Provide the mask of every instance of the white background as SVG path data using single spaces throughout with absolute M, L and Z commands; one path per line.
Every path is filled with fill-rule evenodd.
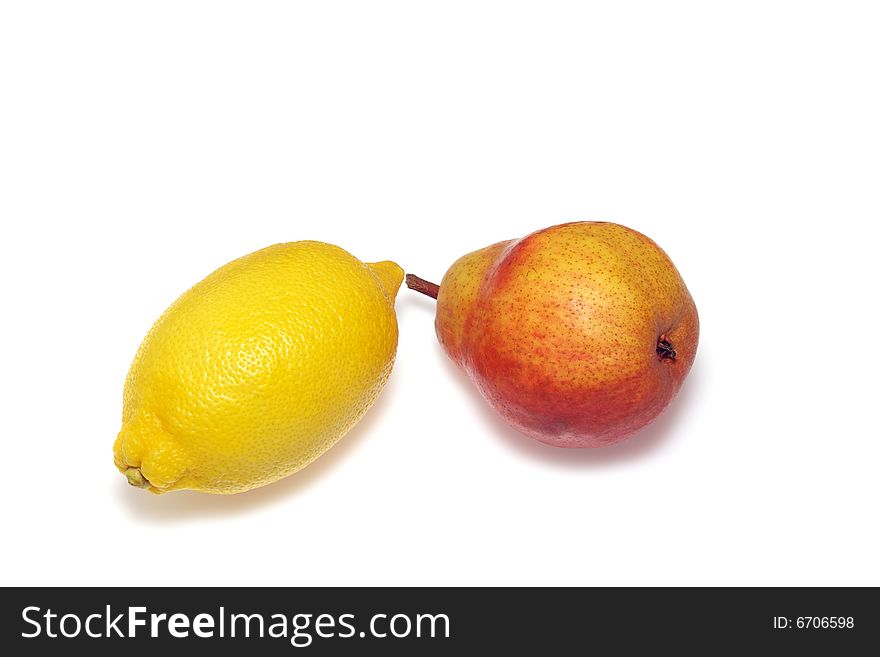
M 611 3 L 469 2 L 7 2 L 0 9 L 0 159 L 2 406 L 2 584 L 490 585 L 878 585 L 878 401 L 877 223 L 880 218 L 879 20 L 868 2 Z M 555 450 L 520 436 L 499 421 L 435 343 L 432 301 L 402 289 L 397 304 L 401 335 L 397 365 L 382 398 L 355 430 L 315 464 L 279 484 L 231 498 L 180 492 L 159 497 L 131 488 L 112 465 L 111 446 L 120 424 L 122 385 L 130 360 L 150 324 L 179 293 L 223 263 L 269 244 L 309 238 L 337 243 L 364 260 L 390 259 L 435 282 L 458 256 L 485 245 L 576 218 L 623 222 L 655 238 L 676 262 L 697 302 L 702 322 L 701 351 L 680 396 L 656 424 L 624 444 L 597 451 Z

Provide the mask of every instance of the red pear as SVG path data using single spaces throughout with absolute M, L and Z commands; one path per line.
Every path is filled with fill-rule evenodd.
M 517 240 L 500 242 L 462 257 L 451 266 L 438 287 L 410 274 L 407 285 L 437 298 L 435 327 L 439 341 L 450 358 L 469 375 L 490 405 L 517 430 L 541 442 L 560 447 L 601 447 L 623 440 L 655 419 L 678 392 L 695 359 L 700 325 L 695 304 L 675 266 L 657 244 L 637 231 L 610 222 L 576 222 L 543 229 Z

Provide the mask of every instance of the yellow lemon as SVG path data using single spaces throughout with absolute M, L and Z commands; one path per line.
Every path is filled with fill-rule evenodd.
M 130 483 L 158 494 L 183 488 L 213 493 L 236 493 L 274 482 L 308 465 L 341 438 L 375 402 L 389 376 L 395 356 L 398 334 L 394 303 L 404 272 L 393 262 L 365 264 L 337 246 L 311 240 L 270 246 L 223 266 L 183 294 L 155 323 L 140 347 L 128 373 L 124 390 L 122 427 L 114 445 L 114 462 Z

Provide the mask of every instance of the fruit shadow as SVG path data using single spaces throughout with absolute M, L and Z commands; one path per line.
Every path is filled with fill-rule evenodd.
M 475 414 L 479 416 L 487 428 L 487 433 L 500 438 L 509 449 L 527 458 L 540 461 L 552 467 L 571 469 L 586 469 L 600 467 L 608 467 L 645 458 L 662 447 L 670 438 L 681 417 L 687 414 L 688 407 L 695 403 L 701 385 L 702 367 L 697 360 L 678 394 L 661 414 L 650 424 L 624 441 L 607 447 L 576 449 L 554 447 L 527 437 L 510 426 L 491 408 L 468 378 L 446 355 L 438 345 L 437 356 L 443 363 L 449 378 L 455 380 L 467 393 Z
M 187 491 L 179 491 L 157 496 L 129 487 L 122 477 L 114 477 L 113 483 L 117 498 L 136 519 L 149 523 L 166 524 L 203 518 L 231 516 L 255 511 L 260 507 L 268 507 L 292 500 L 302 491 L 319 481 L 339 464 L 353 454 L 367 435 L 374 432 L 382 417 L 393 404 L 396 386 L 395 377 L 393 373 L 378 400 L 357 425 L 333 447 L 304 469 L 278 482 L 243 493 L 232 495 L 216 495 Z

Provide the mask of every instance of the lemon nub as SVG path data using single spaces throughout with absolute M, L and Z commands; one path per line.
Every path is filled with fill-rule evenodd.
M 139 468 L 129 468 L 125 471 L 125 475 L 130 485 L 139 488 L 149 488 L 151 485 L 149 481 L 143 476 Z

